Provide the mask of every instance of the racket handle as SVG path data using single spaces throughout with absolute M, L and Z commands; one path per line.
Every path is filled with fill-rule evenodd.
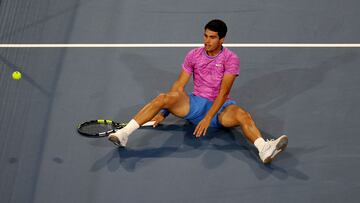
M 145 123 L 141 126 L 147 127 L 145 126 L 153 126 L 155 122 L 156 121 L 149 121 Z

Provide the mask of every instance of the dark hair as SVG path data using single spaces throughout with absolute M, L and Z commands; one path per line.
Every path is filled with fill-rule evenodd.
M 210 30 L 218 33 L 220 39 L 224 38 L 226 35 L 227 31 L 227 27 L 225 23 L 226 22 L 222 22 L 224 21 L 217 19 L 213 19 L 215 20 L 212 20 L 205 25 L 204 30 L 208 29 Z

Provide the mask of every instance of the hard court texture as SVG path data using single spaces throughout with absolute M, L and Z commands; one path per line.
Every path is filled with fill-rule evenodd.
M 142 106 L 162 92 L 166 92 L 179 73 L 184 56 L 192 48 L 0 48 L 0 202 L 70 203 L 121 202 L 346 202 L 360 202 L 360 106 L 360 48 L 231 48 L 241 58 L 241 72 L 233 87 L 231 97 L 251 114 L 265 138 L 271 139 L 286 133 L 289 137 L 289 147 L 270 165 L 261 164 L 254 146 L 246 140 L 239 129 L 210 129 L 206 137 L 197 140 L 191 135 L 195 127 L 171 115 L 158 129 L 144 128 L 137 131 L 130 137 L 127 150 L 120 150 L 105 139 L 91 139 L 77 135 L 76 126 L 83 121 L 101 118 L 127 122 Z M 0 0 L 0 43 L 202 43 L 203 25 L 213 18 L 222 18 L 228 25 L 227 43 L 360 43 L 359 1 L 322 0 L 312 1 L 242 1 L 228 0 L 224 1 L 112 0 L 31 0 Z M 11 73 L 16 70 L 22 72 L 22 80 L 12 80 Z M 191 93 L 192 85 L 191 81 L 186 90 Z

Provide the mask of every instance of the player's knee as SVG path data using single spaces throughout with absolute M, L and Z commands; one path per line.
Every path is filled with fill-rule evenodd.
M 177 92 L 169 92 L 167 93 L 161 93 L 153 100 L 153 104 L 162 108 L 166 107 L 171 106 L 172 102 L 173 104 L 178 94 Z
M 166 104 L 167 96 L 165 93 L 160 93 L 152 102 L 153 105 L 163 108 Z
M 253 124 L 253 120 L 249 112 L 244 111 L 242 110 L 238 110 L 237 115 L 238 123 L 239 121 L 240 125 L 244 126 L 251 125 Z

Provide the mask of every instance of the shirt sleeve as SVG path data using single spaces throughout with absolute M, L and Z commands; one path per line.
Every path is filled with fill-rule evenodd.
M 234 53 L 230 54 L 230 55 L 226 61 L 225 68 L 225 73 L 237 75 L 239 75 L 240 71 L 240 60 L 238 56 L 235 54 Z
M 194 57 L 194 50 L 190 50 L 192 51 L 189 51 L 185 57 L 184 61 L 182 65 L 183 70 L 190 74 L 193 73 L 194 65 L 193 59 Z

